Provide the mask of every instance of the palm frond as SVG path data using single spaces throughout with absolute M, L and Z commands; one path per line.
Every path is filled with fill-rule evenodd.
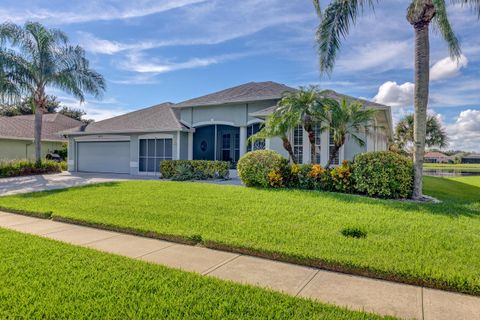
M 320 0 L 312 0 L 313 2 L 313 6 L 314 4 L 315 11 L 318 17 L 321 17 L 322 15 L 321 9 Z
M 376 1 L 370 0 L 335 0 L 329 4 L 321 17 L 321 22 L 317 30 L 316 35 L 317 51 L 319 55 L 319 59 L 320 69 L 322 73 L 331 73 L 333 69 L 337 54 L 340 48 L 341 42 L 341 38 L 346 38 L 350 30 L 351 24 L 355 24 L 357 19 L 358 13 L 367 5 L 372 8 L 375 6 Z
M 433 20 L 435 26 L 440 32 L 447 44 L 449 49 L 450 57 L 453 59 L 459 59 L 461 55 L 461 51 L 459 42 L 457 37 L 454 32 L 448 19 L 448 17 L 445 2 L 444 0 L 432 0 L 436 10 L 436 14 Z
M 476 13 L 478 18 L 480 19 L 480 0 L 451 0 L 449 1 L 453 4 L 460 4 L 460 5 L 469 7 Z

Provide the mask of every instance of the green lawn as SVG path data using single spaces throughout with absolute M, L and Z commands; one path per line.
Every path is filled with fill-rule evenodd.
M 457 170 L 473 172 L 479 172 L 480 170 L 480 164 L 454 164 L 434 163 L 424 163 L 424 169 L 428 169 L 449 170 Z
M 257 288 L 236 284 L 113 255 L 98 252 L 89 249 L 81 248 L 42 238 L 0 229 L 0 318 L 7 319 L 180 319 L 238 319 L 242 318 L 273 319 L 381 319 L 371 314 L 350 311 L 304 299 L 295 298 Z
M 114 183 L 0 198 L 0 207 L 42 213 L 52 212 L 53 217 L 133 230 L 165 237 L 171 236 L 202 241 L 206 246 L 240 249 L 269 255 L 280 259 L 352 272 L 364 272 L 386 278 L 480 295 L 480 193 L 480 177 L 457 178 L 452 179 L 425 177 L 425 192 L 444 200 L 442 204 L 420 204 L 372 199 L 365 197 L 322 192 L 283 190 L 262 190 L 232 186 L 223 186 L 208 184 L 153 181 L 134 181 Z M 340 232 L 346 228 L 359 228 L 368 234 L 365 238 L 347 238 Z

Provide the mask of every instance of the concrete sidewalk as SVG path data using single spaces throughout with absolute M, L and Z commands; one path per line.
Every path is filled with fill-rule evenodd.
M 13 214 L 0 212 L 0 227 L 41 236 L 81 246 L 194 272 L 206 275 L 267 288 L 296 296 L 306 297 L 356 310 L 362 310 L 409 319 L 462 319 L 469 320 L 480 319 L 480 297 L 466 295 L 379 280 L 333 272 L 227 252 L 209 249 L 197 246 L 189 246 L 158 240 L 108 231 Z

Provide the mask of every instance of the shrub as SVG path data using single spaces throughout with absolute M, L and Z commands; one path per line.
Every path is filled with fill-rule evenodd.
M 269 150 L 256 150 L 248 153 L 241 157 L 237 166 L 238 174 L 243 183 L 247 186 L 267 187 L 271 186 L 269 179 L 269 175 L 273 172 L 279 173 L 283 172 L 288 164 L 288 160 L 275 151 Z
M 60 173 L 62 170 L 62 164 L 58 162 L 46 160 L 38 164 L 33 161 L 29 160 L 15 160 L 11 161 L 0 161 L 0 177 L 10 177 L 31 175 L 53 173 Z
M 229 176 L 230 163 L 225 161 L 192 160 L 163 160 L 160 165 L 160 173 L 163 178 L 178 180 L 193 180 L 222 179 L 227 179 Z
M 411 196 L 413 184 L 413 162 L 408 158 L 390 151 L 383 151 L 381 152 L 373 152 L 360 154 L 355 157 L 353 168 L 353 174 L 355 182 L 355 188 L 358 192 L 373 196 L 385 198 L 407 198 Z
M 312 165 L 306 164 L 298 165 L 300 164 L 293 164 L 286 169 L 284 174 L 286 181 L 286 185 L 291 188 L 309 189 L 313 189 L 315 185 L 314 180 L 311 174 L 312 169 Z
M 351 193 L 354 189 L 354 183 L 352 173 L 352 165 L 348 161 L 344 160 L 341 165 L 337 166 L 330 170 L 330 174 L 331 180 L 330 179 L 331 190 L 346 193 Z

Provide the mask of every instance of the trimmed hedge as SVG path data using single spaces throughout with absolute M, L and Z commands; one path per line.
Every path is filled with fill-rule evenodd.
M 177 180 L 196 180 L 219 179 L 228 179 L 229 177 L 230 162 L 224 161 L 194 160 L 163 160 L 160 165 L 160 172 L 162 178 Z
M 238 175 L 245 185 L 251 187 L 263 187 L 265 188 L 270 186 L 269 174 L 277 172 L 279 173 L 284 170 L 288 163 L 288 160 L 275 151 L 269 150 L 258 150 L 256 151 L 248 152 L 239 159 L 237 166 Z M 283 186 L 283 182 L 278 181 L 279 186 Z
M 41 174 L 56 173 L 61 173 L 65 165 L 62 163 L 46 160 L 37 165 L 34 161 L 28 160 L 14 160 L 12 161 L 0 161 L 0 177 L 9 177 L 24 176 Z
M 353 168 L 353 174 L 355 182 L 355 188 L 357 192 L 366 194 L 370 196 L 386 198 L 410 198 L 413 188 L 413 163 L 409 158 L 390 151 L 383 151 L 381 152 L 373 152 L 360 154 L 355 157 Z
M 373 197 L 390 198 L 407 198 L 411 196 L 413 183 L 413 164 L 408 158 L 389 151 L 381 152 L 373 152 L 357 155 L 354 162 L 344 161 L 341 165 L 327 169 L 317 164 L 312 165 L 308 164 L 288 164 L 288 161 L 279 154 L 270 150 L 261 150 L 248 153 L 238 162 L 238 174 L 245 185 L 269 188 L 288 188 L 366 194 Z

